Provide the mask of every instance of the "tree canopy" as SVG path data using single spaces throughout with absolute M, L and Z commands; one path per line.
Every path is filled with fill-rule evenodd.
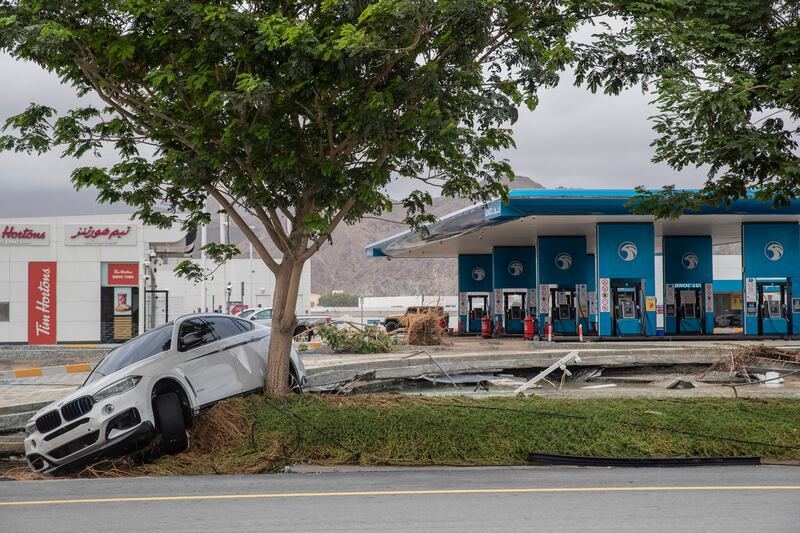
M 785 0 L 662 0 L 643 2 L 617 0 L 608 12 L 612 19 L 591 41 L 576 47 L 577 81 L 592 90 L 616 94 L 625 88 L 638 85 L 653 91 L 656 110 L 653 119 L 656 133 L 654 161 L 665 162 L 678 171 L 690 165 L 708 168 L 708 179 L 700 191 L 681 191 L 670 185 L 655 193 L 642 190 L 634 209 L 661 217 L 673 217 L 706 204 L 720 204 L 750 195 L 782 205 L 800 194 L 800 159 L 797 153 L 800 121 L 800 2 Z
M 122 160 L 117 165 L 80 167 L 71 177 L 76 187 L 96 187 L 102 201 L 129 203 L 145 222 L 168 226 L 178 221 L 190 227 L 209 220 L 203 205 L 210 196 L 229 214 L 276 277 L 271 352 L 285 355 L 269 359 L 267 390 L 277 390 L 287 366 L 301 266 L 326 242 L 337 225 L 391 209 L 393 203 L 384 189 L 394 177 L 415 180 L 421 185 L 401 200 L 406 222 L 416 229 L 432 219 L 425 209 L 432 199 L 425 185 L 439 186 L 443 195 L 481 201 L 507 194 L 502 180 L 514 177 L 509 163 L 494 156 L 497 150 L 514 146 L 510 126 L 516 120 L 519 106 L 536 107 L 538 89 L 558 84 L 558 74 L 572 57 L 568 43 L 574 27 L 593 15 L 593 3 L 564 0 L 408 0 L 238 1 L 186 2 L 182 0 L 0 0 L 0 50 L 41 65 L 82 94 L 94 93 L 104 105 L 86 106 L 60 114 L 40 102 L 8 120 L 0 149 L 39 153 L 55 149 L 72 158 L 112 145 Z M 242 218 L 244 212 L 257 217 L 277 250 L 274 255 Z M 230 247 L 210 245 L 206 251 L 219 260 L 236 253 Z M 199 276 L 197 264 L 183 263 L 183 273 Z

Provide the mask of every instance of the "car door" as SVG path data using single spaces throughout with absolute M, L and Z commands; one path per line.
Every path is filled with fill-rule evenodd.
M 272 309 L 268 308 L 257 312 L 249 317 L 249 319 L 257 323 L 271 327 L 272 319 Z
M 177 339 L 177 348 L 182 357 L 180 367 L 197 397 L 199 406 L 203 406 L 243 392 L 242 384 L 230 352 L 224 349 L 224 341 L 214 325 L 204 317 L 191 317 L 180 323 Z
M 263 387 L 265 368 L 265 353 L 260 353 L 262 345 L 259 341 L 265 337 L 265 329 L 256 327 L 252 322 L 231 317 L 222 316 L 218 317 L 209 317 L 205 320 L 211 322 L 217 333 L 222 339 L 222 349 L 229 353 L 232 358 L 244 392 L 255 390 Z

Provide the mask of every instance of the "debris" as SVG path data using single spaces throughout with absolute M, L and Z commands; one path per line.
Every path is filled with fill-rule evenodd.
M 566 365 L 571 362 L 580 363 L 580 359 L 578 355 L 578 350 L 569 353 L 551 365 L 546 369 L 514 391 L 517 394 L 523 392 L 531 387 L 557 369 L 561 369 L 565 375 L 572 375 L 566 368 Z
M 407 324 L 405 328 L 406 335 L 405 340 L 406 344 L 421 346 L 425 346 L 438 345 L 442 344 L 443 331 L 442 316 L 438 311 L 432 309 L 427 311 L 406 316 Z
M 769 386 L 777 386 L 785 382 L 784 378 L 782 378 L 778 372 L 769 371 L 764 374 L 756 373 L 751 375 L 753 377 L 764 385 Z
M 748 368 L 778 370 L 800 366 L 800 355 L 797 351 L 758 344 L 760 345 L 733 346 L 729 354 L 712 365 L 700 376 L 701 381 L 708 374 L 714 372 L 727 372 L 729 382 L 734 382 L 737 374 L 747 381 L 751 381 Z
M 613 388 L 617 387 L 617 384 L 613 383 L 609 383 L 607 384 L 603 384 L 593 385 L 581 387 L 581 389 L 596 389 Z
M 666 388 L 669 389 L 691 389 L 697 387 L 692 382 L 684 380 L 680 378 L 676 378 L 669 383 Z
M 580 382 L 586 382 L 601 377 L 604 369 L 602 368 L 590 368 L 586 369 L 581 369 L 575 372 L 572 381 L 577 383 Z

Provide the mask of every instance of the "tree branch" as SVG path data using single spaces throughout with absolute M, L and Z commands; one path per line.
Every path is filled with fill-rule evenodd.
M 271 255 L 263 243 L 244 220 L 235 208 L 233 204 L 216 188 L 206 184 L 205 189 L 226 211 L 243 232 L 266 265 L 275 274 L 279 269 L 280 265 Z

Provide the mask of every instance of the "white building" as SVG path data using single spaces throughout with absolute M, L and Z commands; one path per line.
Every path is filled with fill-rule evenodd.
M 59 342 L 120 342 L 179 315 L 202 309 L 226 309 L 229 301 L 251 306 L 270 306 L 274 287 L 274 278 L 260 260 L 237 259 L 217 270 L 205 284 L 196 284 L 175 276 L 171 269 L 184 257 L 186 234 L 180 228 L 160 229 L 130 220 L 129 215 L 86 216 L 10 219 L 0 219 L 0 343 L 52 344 Z M 310 276 L 307 268 L 304 272 L 298 308 L 301 312 L 309 307 Z

